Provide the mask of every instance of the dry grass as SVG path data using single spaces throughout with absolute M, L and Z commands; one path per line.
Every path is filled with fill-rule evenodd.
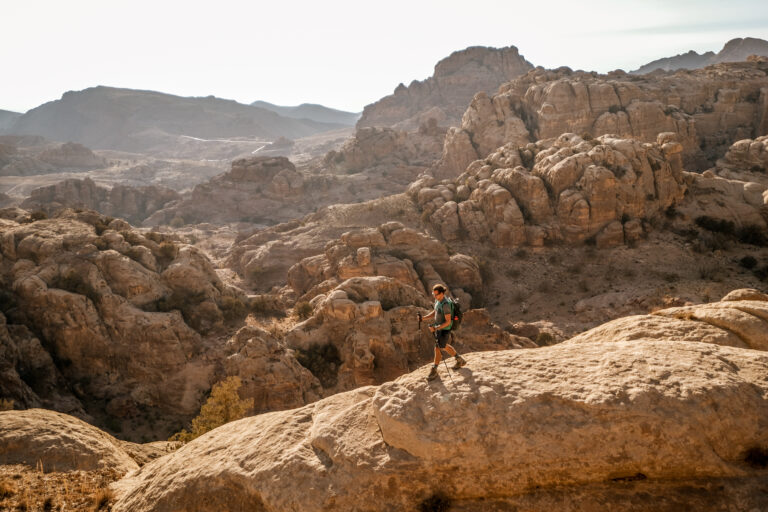
M 24 465 L 0 465 L 0 511 L 7 511 L 106 511 L 110 510 L 115 496 L 107 487 L 119 477 L 111 471 L 44 472 Z

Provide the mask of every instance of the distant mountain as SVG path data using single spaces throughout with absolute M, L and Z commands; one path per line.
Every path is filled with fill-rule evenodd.
M 157 92 L 114 88 L 101 86 L 78 91 L 65 93 L 60 100 L 49 102 L 18 117 L 6 133 L 41 135 L 53 140 L 78 142 L 94 149 L 116 149 L 128 151 L 139 151 L 157 147 L 158 141 L 167 140 L 169 135 L 176 138 L 183 136 L 205 139 L 236 138 L 260 138 L 273 140 L 279 137 L 297 138 L 343 127 L 341 124 L 323 123 L 305 119 L 289 119 L 265 109 L 213 97 L 195 98 L 180 97 Z
M 430 119 L 435 119 L 441 126 L 458 125 L 469 103 L 476 93 L 483 91 L 490 95 L 495 93 L 500 85 L 526 73 L 534 67 L 520 55 L 516 47 L 494 48 L 477 46 L 454 52 L 436 64 L 433 76 L 421 81 L 414 80 L 408 87 L 401 83 L 395 89 L 392 95 L 387 96 L 365 107 L 357 126 L 394 126 L 407 129 L 414 129 Z
M 15 121 L 18 118 L 23 115 L 21 113 L 13 112 L 12 111 L 0 110 L 0 132 L 10 127 Z
M 712 51 L 701 54 L 691 51 L 671 57 L 655 60 L 631 72 L 633 74 L 644 74 L 659 69 L 666 71 L 673 71 L 679 69 L 696 69 L 723 62 L 735 62 L 744 61 L 750 55 L 768 56 L 768 41 L 756 38 L 736 38 L 726 43 L 722 50 L 716 54 Z
M 306 119 L 323 123 L 332 123 L 353 126 L 360 117 L 360 113 L 353 113 L 329 108 L 322 105 L 305 103 L 298 106 L 279 106 L 261 100 L 251 103 L 251 105 L 257 107 L 272 111 L 284 117 L 296 119 Z

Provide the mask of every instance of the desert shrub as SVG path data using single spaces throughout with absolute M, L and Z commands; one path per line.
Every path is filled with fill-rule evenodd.
M 768 237 L 766 234 L 765 230 L 755 225 L 748 225 L 742 227 L 737 230 L 736 235 L 740 242 L 743 243 L 763 247 L 768 246 Z
M 590 289 L 589 284 L 587 280 L 582 279 L 577 284 L 579 291 L 584 292 L 588 292 Z
M 663 272 L 659 275 L 664 281 L 670 283 L 677 282 L 679 279 L 679 275 L 675 273 L 671 272 Z
M 555 265 L 559 264 L 561 261 L 560 256 L 557 254 L 551 254 L 547 259 L 548 263 Z
M 753 271 L 754 275 L 761 280 L 764 281 L 768 280 L 768 265 L 766 265 L 762 267 Z
M 10 498 L 18 492 L 17 488 L 13 482 L 5 480 L 1 480 L 0 483 L 0 499 Z
M 44 220 L 48 218 L 48 216 L 44 211 L 40 210 L 36 210 L 36 211 L 31 212 L 30 216 L 33 222 L 34 221 Z
M 6 411 L 13 410 L 14 408 L 14 400 L 10 399 L 0 399 L 0 411 Z
M 611 105 L 608 110 L 610 113 L 615 114 L 619 112 L 625 110 L 619 105 Z
M 297 316 L 301 319 L 307 319 L 312 315 L 313 311 L 313 307 L 307 302 L 298 302 L 295 307 L 295 312 Z
M 515 267 L 510 267 L 505 271 L 505 275 L 510 278 L 518 278 L 521 274 L 521 272 L 519 268 Z
M 183 429 L 168 440 L 186 443 L 222 425 L 245 417 L 249 410 L 253 408 L 253 398 L 241 399 L 238 392 L 242 384 L 241 378 L 235 376 L 231 376 L 215 384 L 212 389 L 209 397 L 200 409 L 200 413 L 191 422 L 189 431 Z
M 451 500 L 447 497 L 441 494 L 437 493 L 422 501 L 419 508 L 420 512 L 447 512 L 451 506 Z
M 94 224 L 94 228 L 97 235 L 102 235 L 104 231 L 106 231 L 108 228 L 107 224 L 102 221 L 103 220 L 99 220 Z
M 699 278 L 706 280 L 720 282 L 723 280 L 723 273 L 724 269 L 721 265 L 715 262 L 702 265 L 698 268 L 699 272 Z
M 223 296 L 219 305 L 224 317 L 228 321 L 234 321 L 243 318 L 247 313 L 247 308 L 243 301 L 237 297 Z
M 516 250 L 514 254 L 516 258 L 520 259 L 524 259 L 528 257 L 528 253 L 525 248 L 521 248 Z
M 544 332 L 540 332 L 537 336 L 535 341 L 537 345 L 542 346 L 547 346 L 555 343 L 555 338 L 550 333 Z
M 114 495 L 112 491 L 108 488 L 102 488 L 93 496 L 92 501 L 91 512 L 97 512 L 101 510 L 110 510 L 110 504 L 114 499 Z
M 709 231 L 717 233 L 722 233 L 728 235 L 735 235 L 736 228 L 733 222 L 721 219 L 717 219 L 707 216 L 700 216 L 695 219 L 696 225 Z
M 582 271 L 582 265 L 580 262 L 576 262 L 572 264 L 571 264 L 566 267 L 566 269 L 569 274 L 576 275 L 581 273 Z
M 582 139 L 586 141 L 589 141 L 593 139 L 593 138 L 592 134 L 588 132 L 584 132 L 581 136 Z
M 552 289 L 551 283 L 549 281 L 545 280 L 541 281 L 537 287 L 537 290 L 542 293 L 549 293 Z
M 757 266 L 757 259 L 750 255 L 748 255 L 743 257 L 739 260 L 739 264 L 744 268 L 750 270 Z
M 332 343 L 322 344 L 312 344 L 308 349 L 299 349 L 297 352 L 297 359 L 299 363 L 310 371 L 321 383 L 326 389 L 336 385 L 338 369 L 341 363 L 338 350 Z

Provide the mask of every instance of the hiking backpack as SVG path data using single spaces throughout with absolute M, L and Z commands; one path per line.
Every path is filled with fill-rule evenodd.
M 452 312 L 452 319 L 451 330 L 457 330 L 461 325 L 463 317 L 463 313 L 460 306 L 459 299 L 455 298 L 448 298 L 449 303 L 450 301 Z

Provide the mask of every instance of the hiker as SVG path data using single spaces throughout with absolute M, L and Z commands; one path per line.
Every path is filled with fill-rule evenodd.
M 437 368 L 442 359 L 441 349 L 445 349 L 447 353 L 455 358 L 455 363 L 452 369 L 457 370 L 466 365 L 466 362 L 448 342 L 453 322 L 453 302 L 445 296 L 446 288 L 442 284 L 438 284 L 433 287 L 432 292 L 435 298 L 435 304 L 432 312 L 422 317 L 426 320 L 434 319 L 434 323 L 429 325 L 429 329 L 434 335 L 436 340 L 434 362 L 427 379 L 432 380 L 437 377 Z

